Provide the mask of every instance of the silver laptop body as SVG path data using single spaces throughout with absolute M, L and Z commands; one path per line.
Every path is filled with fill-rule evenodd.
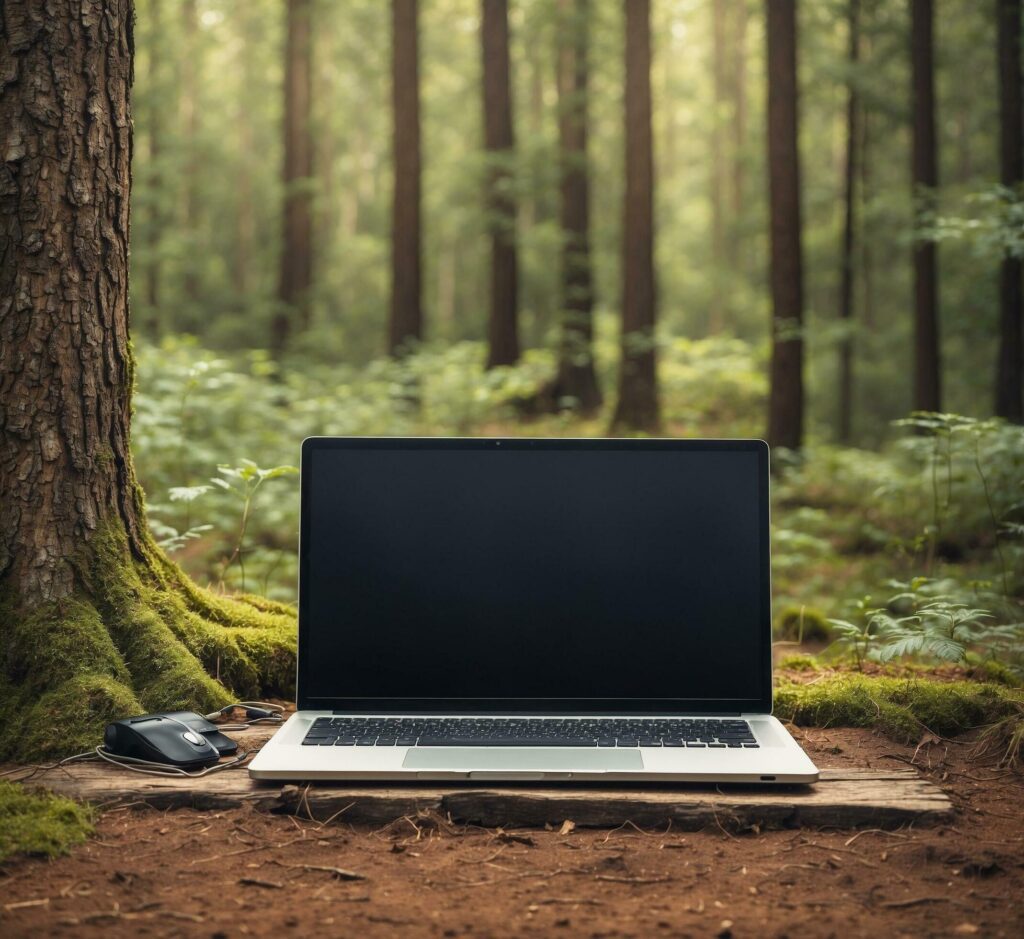
M 257 780 L 427 780 L 814 783 L 819 771 L 772 714 L 768 447 L 757 440 L 308 438 L 302 448 L 297 710 L 254 759 L 249 772 Z

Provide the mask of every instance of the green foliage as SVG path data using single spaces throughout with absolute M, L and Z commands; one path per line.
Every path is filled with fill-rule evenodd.
M 52 857 L 66 853 L 71 846 L 82 842 L 93 832 L 92 815 L 89 809 L 64 797 L 46 793 L 31 793 L 20 785 L 0 780 L 0 863 L 13 856 L 22 854 Z

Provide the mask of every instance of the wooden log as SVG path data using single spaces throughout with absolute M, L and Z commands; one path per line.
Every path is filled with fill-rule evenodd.
M 28 784 L 103 806 L 138 803 L 163 808 L 225 809 L 250 804 L 267 811 L 296 814 L 322 820 L 335 816 L 350 823 L 385 824 L 401 817 L 434 814 L 457 823 L 471 823 L 488 827 L 539 827 L 570 819 L 580 827 L 616 827 L 628 821 L 641 827 L 672 826 L 686 831 L 715 826 L 730 830 L 805 827 L 893 827 L 910 823 L 921 825 L 948 821 L 953 813 L 950 800 L 940 788 L 909 770 L 825 770 L 815 786 L 739 787 L 680 786 L 673 788 L 614 787 L 528 788 L 492 784 L 484 788 L 470 784 L 425 789 L 420 785 L 315 784 L 285 785 L 251 780 L 244 771 L 229 771 L 200 779 L 155 777 L 130 774 L 115 767 L 83 763 L 35 775 Z

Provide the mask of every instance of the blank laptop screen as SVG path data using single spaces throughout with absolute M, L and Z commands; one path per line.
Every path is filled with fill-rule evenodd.
M 758 444 L 736 449 L 565 449 L 492 441 L 483 449 L 308 447 L 304 452 L 300 699 L 394 699 L 757 700 L 765 697 L 768 602 L 766 459 Z

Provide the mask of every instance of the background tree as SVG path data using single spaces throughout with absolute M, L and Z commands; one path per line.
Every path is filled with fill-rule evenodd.
M 388 344 L 391 355 L 398 355 L 422 339 L 421 282 L 421 223 L 420 219 L 421 185 L 418 26 L 418 0 L 392 0 L 392 72 L 394 189 L 392 209 L 392 287 Z
M 713 0 L 710 6 L 712 17 L 712 66 L 714 101 L 710 168 L 712 279 L 711 307 L 709 318 L 709 333 L 721 333 L 727 316 L 725 296 L 725 286 L 729 276 L 726 259 L 726 217 L 727 179 L 730 168 L 726 160 L 726 113 L 730 106 L 729 50 L 727 37 L 726 0 Z
M 612 421 L 613 429 L 655 432 L 661 424 L 656 371 L 653 199 L 653 156 L 651 122 L 651 89 L 650 0 L 624 0 L 625 20 L 625 188 L 622 242 L 622 318 L 618 398 Z
M 852 435 L 853 401 L 853 340 L 856 204 L 856 182 L 860 173 L 858 156 L 860 143 L 859 116 L 861 107 L 857 69 L 860 57 L 860 0 L 848 0 L 848 61 L 850 72 L 848 81 L 846 125 L 846 149 L 843 176 L 844 200 L 842 237 L 840 255 L 839 320 L 843 329 L 839 339 L 838 360 L 838 406 L 836 436 L 842 443 L 849 443 Z
M 507 0 L 482 0 L 481 40 L 483 69 L 484 140 L 489 159 L 486 189 L 486 201 L 491 241 L 490 290 L 487 368 L 515 364 L 520 354 L 518 331 L 518 269 L 516 239 L 516 202 L 511 162 L 514 148 L 510 75 L 509 33 Z
M 997 24 L 1000 132 L 1000 173 L 1002 185 L 1019 193 L 1024 177 L 1024 118 L 1022 114 L 1021 27 L 1021 0 L 997 0 Z M 1015 423 L 1024 423 L 1024 404 L 1022 382 L 1024 367 L 1024 322 L 1022 318 L 1022 265 L 1020 257 L 1007 252 L 1002 260 L 1000 272 L 1000 319 L 995 402 L 995 413 Z
M 0 124 L 7 134 L 0 205 L 0 478 L 0 759 L 81 750 L 94 744 L 106 721 L 147 710 L 213 709 L 247 694 L 289 692 L 294 664 L 295 620 L 286 607 L 263 599 L 233 599 L 200 589 L 157 547 L 149 530 L 129 448 L 133 360 L 128 328 L 128 271 L 132 136 L 129 90 L 133 67 L 131 0 L 104 0 L 101 15 L 84 16 L 74 0 L 53 0 L 42 18 L 29 0 L 8 0 L 0 30 L 9 81 L 0 100 Z
M 773 313 L 768 426 L 768 443 L 797 450 L 802 444 L 804 409 L 803 366 L 803 267 L 801 237 L 800 166 L 798 143 L 796 0 L 766 0 L 767 73 L 768 79 L 768 167 L 770 198 L 770 276 Z
M 930 225 L 936 208 L 936 189 L 938 185 L 938 166 L 936 149 L 933 34 L 933 0 L 911 0 L 911 57 L 913 125 L 912 130 L 912 178 L 914 190 L 916 222 L 913 255 L 914 289 L 914 381 L 913 408 L 924 411 L 940 411 L 942 406 L 936 243 L 921 229 Z
M 313 142 L 311 128 L 312 81 L 311 76 L 311 0 L 287 0 L 287 36 L 285 53 L 284 104 L 283 132 L 284 142 L 283 182 L 284 187 L 283 234 L 278 291 L 279 308 L 273 320 L 271 342 L 274 351 L 279 357 L 284 351 L 295 326 L 303 332 L 310 324 L 313 250 L 312 235 L 312 164 Z
M 590 256 L 589 166 L 587 149 L 588 127 L 588 61 L 590 0 L 559 0 L 558 12 L 557 71 L 560 185 L 560 221 L 563 237 L 561 273 L 561 318 L 556 376 L 546 393 L 552 410 L 564 408 L 567 402 L 582 414 L 591 414 L 600 406 L 602 399 L 594 363 L 593 340 L 593 280 Z
M 203 252 L 203 230 L 200 194 L 198 188 L 202 155 L 200 151 L 200 91 L 204 68 L 204 50 L 200 35 L 200 26 L 197 0 L 184 0 L 181 9 L 184 31 L 184 55 L 178 63 L 184 165 L 181 220 L 185 237 L 185 256 L 183 262 L 183 289 L 190 308 L 190 318 L 197 319 L 195 307 L 202 296 L 201 260 Z

